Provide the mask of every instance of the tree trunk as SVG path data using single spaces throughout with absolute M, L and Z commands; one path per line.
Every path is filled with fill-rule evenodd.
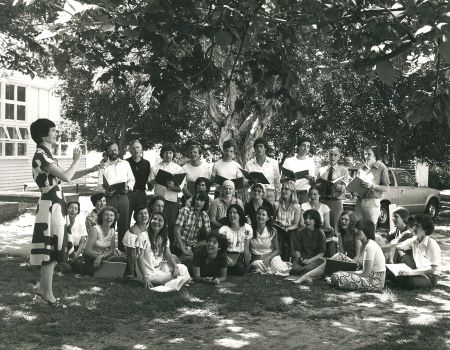
M 218 132 L 220 146 L 225 141 L 232 138 L 236 143 L 239 149 L 235 150 L 236 156 L 236 160 L 244 167 L 253 154 L 253 144 L 255 139 L 262 136 L 273 115 L 273 100 L 264 100 L 260 113 L 256 113 L 253 109 L 245 108 L 239 112 L 235 112 L 235 104 L 237 97 L 236 85 L 233 81 L 229 87 L 225 101 L 223 102 L 224 106 L 221 106 L 219 101 L 210 92 L 206 97 L 207 114 L 209 118 Z

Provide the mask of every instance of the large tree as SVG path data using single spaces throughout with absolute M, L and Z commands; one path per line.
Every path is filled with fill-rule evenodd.
M 75 68 L 96 73 L 101 70 L 100 81 L 118 88 L 127 85 L 129 75 L 144 74 L 153 89 L 152 113 L 146 117 L 159 123 L 168 115 L 180 120 L 180 116 L 191 115 L 196 122 L 205 116 L 203 124 L 194 123 L 192 130 L 210 131 L 221 142 L 227 138 L 234 138 L 240 145 L 240 159 L 245 162 L 254 137 L 261 136 L 275 115 L 286 114 L 307 122 L 290 124 L 286 134 L 298 127 L 304 130 L 316 111 L 303 96 L 312 93 L 307 89 L 315 84 L 304 79 L 319 79 L 324 85 L 314 87 L 324 96 L 335 93 L 316 72 L 324 69 L 337 70 L 350 68 L 376 80 L 372 67 L 386 86 L 373 82 L 377 97 L 364 96 L 367 100 L 390 101 L 382 108 L 389 111 L 388 115 L 404 122 L 417 122 L 435 117 L 441 121 L 448 120 L 447 62 L 450 58 L 450 44 L 447 39 L 449 4 L 441 1 L 338 1 L 324 0 L 292 1 L 278 0 L 214 1 L 173 0 L 135 1 L 94 1 L 88 5 L 70 0 L 48 2 L 48 17 L 41 24 L 42 33 L 38 38 L 44 40 L 55 60 L 55 65 L 62 77 Z M 394 100 L 395 90 L 403 90 L 401 101 Z M 167 125 L 174 130 L 184 122 Z M 415 75 L 427 79 L 403 79 Z M 323 113 L 324 117 L 336 117 L 334 113 Z M 331 125 L 334 120 L 323 120 L 324 125 Z M 348 126 L 359 122 L 349 118 Z M 356 119 L 363 114 L 350 113 Z M 333 99 L 338 107 L 343 102 Z M 394 101 L 401 104 L 392 109 Z M 37 6 L 38 1 L 28 7 Z

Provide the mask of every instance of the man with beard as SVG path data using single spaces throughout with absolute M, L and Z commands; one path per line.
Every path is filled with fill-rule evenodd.
M 122 241 L 124 235 L 128 228 L 129 204 L 129 200 L 127 194 L 129 190 L 134 188 L 135 180 L 130 164 L 126 161 L 119 158 L 119 152 L 117 143 L 112 141 L 112 142 L 107 143 L 105 149 L 109 159 L 104 164 L 104 168 L 99 169 L 98 188 L 105 191 L 107 206 L 111 206 L 117 209 L 119 213 L 119 217 L 117 226 L 118 236 L 118 247 L 121 252 L 125 251 Z
M 133 211 L 140 206 L 147 206 L 146 187 L 147 182 L 150 172 L 150 162 L 143 158 L 143 149 L 142 144 L 137 140 L 133 140 L 129 145 L 129 150 L 131 157 L 126 159 L 129 163 L 135 179 L 135 183 L 134 188 L 130 188 L 130 191 L 128 193 L 129 202 L 129 206 L 128 227 L 129 227 Z

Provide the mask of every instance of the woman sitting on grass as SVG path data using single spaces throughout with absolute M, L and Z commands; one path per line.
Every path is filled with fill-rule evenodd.
M 325 251 L 325 235 L 321 229 L 321 218 L 319 212 L 313 208 L 309 210 L 305 211 L 303 215 L 306 227 L 294 232 L 292 238 L 293 251 L 292 256 L 294 257 L 293 266 L 290 272 L 291 275 L 302 275 L 316 268 L 322 264 L 323 260 L 321 259 L 324 255 Z
M 123 243 L 126 248 L 127 258 L 127 269 L 125 279 L 133 279 L 135 276 L 135 268 L 137 261 L 137 253 L 139 250 L 144 248 L 148 238 L 147 232 L 149 221 L 150 214 L 148 208 L 145 206 L 138 206 L 134 212 L 133 217 L 136 223 L 130 227 L 128 231 L 124 234 Z
M 320 215 L 321 223 L 321 229 L 325 231 L 334 231 L 330 225 L 330 209 L 327 205 L 320 202 L 320 195 L 318 189 L 315 187 L 311 187 L 308 192 L 309 201 L 305 203 L 301 204 L 302 214 L 308 210 L 313 209 L 317 210 Z
M 284 261 L 288 261 L 292 251 L 292 237 L 293 232 L 304 225 L 301 213 L 301 208 L 298 203 L 298 199 L 295 188 L 295 185 L 293 181 L 287 181 L 282 184 L 281 191 L 281 196 L 278 208 L 276 214 L 276 223 L 280 228 L 278 231 L 278 235 L 280 254 Z M 283 248 L 287 244 L 287 250 Z
M 95 226 L 97 223 L 97 216 L 101 209 L 105 207 L 106 205 L 106 198 L 104 192 L 99 192 L 101 193 L 96 193 L 92 195 L 91 195 L 90 199 L 94 207 L 94 208 L 86 217 L 85 224 L 87 233 L 88 232 L 89 232 L 91 228 Z
M 226 253 L 228 245 L 228 241 L 226 237 L 217 233 L 212 233 L 207 240 L 207 244 L 196 249 L 194 253 L 193 264 L 193 278 L 195 282 L 218 285 L 222 282 L 226 281 L 228 261 Z
M 94 273 L 99 267 L 102 261 L 107 260 L 114 255 L 115 245 L 115 225 L 118 219 L 118 212 L 114 207 L 106 206 L 98 212 L 97 221 L 97 225 L 95 226 L 89 231 L 84 255 L 85 264 L 83 274 L 93 275 Z
M 282 261 L 279 252 L 278 240 L 276 231 L 272 226 L 272 218 L 269 214 L 271 207 L 262 206 L 256 210 L 256 226 L 253 232 L 253 236 L 250 241 L 251 264 L 249 268 L 249 272 L 256 272 L 277 274 L 284 275 L 288 275 L 289 271 L 288 265 Z
M 250 258 L 249 243 L 253 233 L 251 226 L 247 224 L 244 212 L 241 206 L 237 204 L 233 204 L 228 207 L 226 217 L 226 224 L 219 229 L 219 234 L 225 235 L 230 243 L 227 251 L 228 271 L 229 275 L 245 275 L 247 267 L 250 262 Z
M 401 261 L 410 267 L 411 270 L 405 270 L 399 271 L 399 276 L 395 277 L 391 276 L 395 284 L 406 289 L 423 288 L 433 288 L 437 285 L 439 274 L 439 270 L 441 263 L 441 250 L 437 242 L 429 236 L 434 232 L 434 223 L 429 215 L 420 214 L 415 217 L 414 231 L 415 236 L 397 244 L 397 249 L 404 251 L 412 249 L 412 257 L 406 253 Z
M 186 200 L 184 206 L 186 207 L 190 207 L 192 203 L 192 198 L 198 193 L 202 193 L 200 192 L 206 193 L 209 197 L 209 193 L 211 185 L 210 180 L 204 177 L 198 177 L 195 181 L 194 185 L 195 189 L 195 190 L 192 196 Z M 205 207 L 205 212 L 209 212 L 209 201 L 208 203 L 208 207 L 206 209 Z
M 129 232 L 126 240 L 124 236 L 124 245 L 128 248 L 135 249 L 138 269 L 140 273 L 140 278 L 144 284 L 145 288 L 151 288 L 156 285 L 161 285 L 179 276 L 189 276 L 188 269 L 184 265 L 176 263 L 170 251 L 170 244 L 168 236 L 168 229 L 165 216 L 161 213 L 153 213 L 150 218 L 148 230 L 143 232 L 138 235 Z M 139 242 L 138 246 L 131 247 L 134 242 Z
M 254 230 L 257 224 L 256 213 L 259 207 L 264 206 L 268 211 L 268 215 L 272 218 L 274 214 L 274 210 L 272 205 L 270 202 L 263 198 L 265 193 L 263 185 L 259 183 L 255 183 L 251 187 L 250 201 L 245 204 L 244 209 L 245 214 L 247 217 L 247 223 L 251 224 L 251 225 Z
M 88 234 L 87 233 L 84 220 L 84 217 L 80 215 L 80 203 L 77 201 L 71 201 L 67 203 L 67 209 L 69 220 L 68 233 L 72 235 L 73 242 L 74 248 L 74 256 L 70 258 L 72 262 L 73 261 L 80 257 L 84 251 Z
M 395 245 L 413 237 L 413 233 L 408 225 L 409 212 L 406 208 L 401 207 L 394 209 L 393 216 L 393 221 L 395 229 L 387 235 L 381 237 L 386 240 L 380 244 L 384 252 L 387 263 L 399 263 L 404 256 L 405 252 L 396 249 Z M 409 252 L 411 256 L 412 252 Z
M 223 226 L 224 219 L 227 215 L 227 210 L 230 205 L 236 204 L 243 208 L 243 204 L 241 200 L 235 197 L 235 186 L 232 180 L 227 180 L 222 183 L 220 190 L 220 197 L 214 199 L 210 207 L 209 214 L 212 229 L 218 229 Z
M 207 237 L 211 230 L 209 217 L 205 210 L 208 206 L 209 201 L 209 197 L 205 192 L 201 192 L 194 195 L 193 200 L 190 207 L 183 207 L 180 211 L 175 224 L 174 231 L 174 236 L 175 242 L 173 251 L 178 257 L 182 263 L 186 265 L 190 269 L 192 265 L 193 256 L 193 252 L 197 246 L 206 244 Z
M 346 272 L 342 271 L 336 272 L 331 275 L 331 284 L 339 288 L 349 290 L 354 290 L 372 292 L 379 292 L 384 288 L 385 278 L 385 260 L 383 252 L 380 247 L 375 241 L 375 226 L 373 222 L 367 219 L 357 220 L 356 227 L 357 237 L 361 244 L 361 251 L 359 259 L 359 265 L 363 269 L 352 272 Z
M 356 237 L 356 227 L 357 218 L 354 212 L 345 210 L 341 215 L 339 219 L 337 236 L 339 241 L 339 252 L 332 256 L 331 259 L 339 261 L 358 262 L 361 245 L 361 242 Z M 321 265 L 305 274 L 293 282 L 297 284 L 313 282 L 313 279 L 318 279 L 324 276 L 326 269 L 326 259 Z

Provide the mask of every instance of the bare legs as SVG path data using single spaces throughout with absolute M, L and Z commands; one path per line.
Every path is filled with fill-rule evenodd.
M 321 265 L 305 274 L 298 279 L 294 281 L 292 281 L 296 284 L 298 284 L 312 282 L 313 279 L 316 279 L 322 277 L 325 271 L 326 263 L 327 262 L 325 262 L 321 264 Z
M 52 261 L 51 263 L 47 264 L 41 265 L 41 273 L 39 290 L 39 294 L 40 294 L 47 300 L 52 303 L 56 301 L 56 299 L 53 294 L 53 288 L 52 290 L 54 269 L 56 265 L 56 261 Z

